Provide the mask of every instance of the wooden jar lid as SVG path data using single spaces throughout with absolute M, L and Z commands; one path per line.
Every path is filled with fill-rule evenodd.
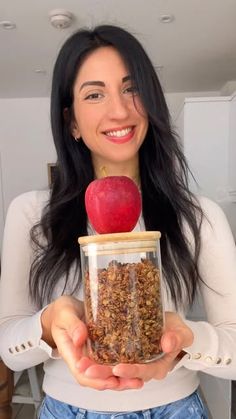
M 144 231 L 142 232 L 128 232 L 122 233 L 102 234 L 87 236 L 85 236 L 79 237 L 78 242 L 82 245 L 86 245 L 92 243 L 100 243 L 100 244 L 109 242 L 136 241 L 152 241 L 159 240 L 162 234 L 158 231 Z

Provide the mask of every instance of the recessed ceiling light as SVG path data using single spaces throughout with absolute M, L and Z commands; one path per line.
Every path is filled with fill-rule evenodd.
M 162 16 L 161 14 L 160 21 L 163 23 L 169 23 L 173 22 L 174 18 L 175 18 L 174 15 L 170 14 L 163 14 Z
M 10 21 L 2 21 L 1 20 L 0 25 L 3 29 L 8 30 L 14 29 L 16 28 L 16 24 Z
M 73 14 L 69 11 L 64 9 L 57 9 L 49 11 L 49 15 L 50 21 L 53 27 L 54 27 L 57 29 L 64 29 L 70 27 L 73 22 L 73 18 L 74 18 Z

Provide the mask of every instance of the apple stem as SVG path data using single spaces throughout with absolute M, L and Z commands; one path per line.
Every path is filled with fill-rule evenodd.
M 101 166 L 100 170 L 102 174 L 102 177 L 107 177 L 108 176 L 106 166 Z

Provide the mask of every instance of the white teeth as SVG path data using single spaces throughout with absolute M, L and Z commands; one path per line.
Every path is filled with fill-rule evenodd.
M 113 137 L 122 137 L 126 135 L 133 130 L 132 129 L 131 127 L 130 127 L 125 129 L 114 131 L 112 131 L 106 132 L 106 135 Z

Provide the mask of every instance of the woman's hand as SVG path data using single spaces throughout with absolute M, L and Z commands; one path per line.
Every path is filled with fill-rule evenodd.
M 166 377 L 167 374 L 172 370 L 184 353 L 182 354 L 183 348 L 190 346 L 193 342 L 194 336 L 191 330 L 182 320 L 178 314 L 171 312 L 165 312 L 165 330 L 161 340 L 161 347 L 164 354 L 161 358 L 156 361 L 149 364 L 136 364 L 130 365 L 120 364 L 114 367 L 113 370 L 114 375 L 124 378 L 137 377 L 146 382 L 152 379 L 156 379 L 160 380 Z
M 193 343 L 193 333 L 189 327 L 187 327 L 178 314 L 170 312 L 165 312 L 165 329 L 161 341 L 161 345 L 164 355 L 156 361 L 146 364 L 118 364 L 112 368 L 112 373 L 117 377 L 125 379 L 138 378 L 146 382 L 152 379 L 156 379 L 160 380 L 166 377 L 169 371 L 171 371 L 177 363 L 182 355 L 182 349 L 189 346 Z M 101 374 L 97 365 L 92 365 L 87 368 L 86 376 L 95 378 Z
M 90 387 L 99 390 L 110 389 L 119 390 L 140 388 L 143 384 L 142 380 L 135 378 L 129 378 L 115 377 L 110 366 L 100 365 L 89 359 L 86 355 L 85 343 L 87 338 L 87 329 L 85 324 L 82 320 L 84 317 L 84 307 L 82 302 L 70 296 L 62 296 L 49 305 L 42 313 L 41 318 L 42 329 L 43 329 L 42 339 L 49 344 L 52 348 L 56 347 L 59 353 L 68 366 L 72 374 L 80 385 Z M 96 368 L 96 377 L 90 377 L 86 375 L 86 370 L 90 367 Z

